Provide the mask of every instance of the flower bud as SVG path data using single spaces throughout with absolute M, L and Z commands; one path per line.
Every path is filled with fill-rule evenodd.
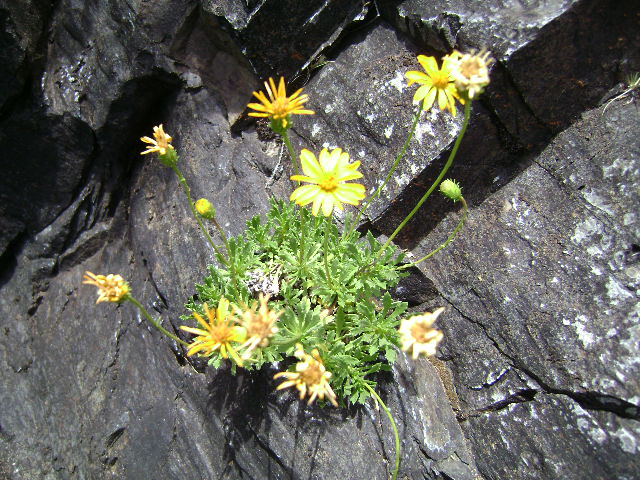
M 197 212 L 204 218 L 210 220 L 214 218 L 216 214 L 215 208 L 210 201 L 205 198 L 201 198 L 195 202 L 195 207 Z
M 450 179 L 445 179 L 440 185 L 440 190 L 443 195 L 448 198 L 456 202 L 462 199 L 462 194 L 460 185 L 454 180 Z
M 178 156 L 176 151 L 173 146 L 169 145 L 165 154 L 159 153 L 158 158 L 162 164 L 168 167 L 173 167 L 177 166 L 178 160 Z

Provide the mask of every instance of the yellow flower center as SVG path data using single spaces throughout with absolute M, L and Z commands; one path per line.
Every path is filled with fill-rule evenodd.
M 328 175 L 319 183 L 319 187 L 323 190 L 328 192 L 332 192 L 338 187 L 339 183 L 337 179 L 336 179 L 334 175 Z
M 415 323 L 411 329 L 411 333 L 415 340 L 419 343 L 427 343 L 433 338 L 434 334 L 434 329 L 430 327 L 420 323 Z
M 286 117 L 290 110 L 289 103 L 289 99 L 286 97 L 278 97 L 272 102 L 273 108 L 273 117 L 277 119 Z
M 442 70 L 432 76 L 432 82 L 434 87 L 438 89 L 446 89 L 450 82 L 449 75 L 447 71 Z
M 308 366 L 304 371 L 300 372 L 300 377 L 304 382 L 307 386 L 317 385 L 321 384 L 324 374 L 323 369 L 320 363 L 316 361 L 311 361 Z
M 233 329 L 224 324 L 222 325 L 212 326 L 211 331 L 210 330 L 212 340 L 220 344 L 227 344 L 234 340 L 234 333 Z
M 462 61 L 460 65 L 460 73 L 465 77 L 469 79 L 473 78 L 475 76 L 480 76 L 483 66 L 479 58 L 473 57 L 465 61 Z

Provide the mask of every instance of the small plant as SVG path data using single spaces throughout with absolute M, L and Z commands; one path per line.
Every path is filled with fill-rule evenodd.
M 603 115 L 612 102 L 625 98 L 633 94 L 634 91 L 640 88 L 640 73 L 636 72 L 627 76 L 625 80 L 627 87 L 624 91 L 612 98 L 607 102 L 602 113 Z
M 462 229 L 469 210 L 457 181 L 443 180 L 455 157 L 470 118 L 471 104 L 489 83 L 488 70 L 492 60 L 487 53 L 463 54 L 455 51 L 444 57 L 440 67 L 434 57 L 417 56 L 424 70 L 405 73 L 410 84 L 419 84 L 413 98 L 417 106 L 406 140 L 380 187 L 367 199 L 358 162 L 350 162 L 350 155 L 340 148 L 315 153 L 304 148 L 297 156 L 288 137 L 293 115 L 311 115 L 315 112 L 303 108 L 309 97 L 300 90 L 287 97 L 285 80 L 265 82 L 265 92 L 253 92 L 260 103 L 250 103 L 251 116 L 268 118 L 273 131 L 282 136 L 293 162 L 295 188 L 288 201 L 273 198 L 266 218 L 252 217 L 243 234 L 229 239 L 216 220 L 216 207 L 207 199 L 192 200 L 189 186 L 178 166 L 179 157 L 162 125 L 154 128 L 154 138 L 143 137 L 147 150 L 141 154 L 157 153 L 161 163 L 175 170 L 199 227 L 216 254 L 218 265 L 210 265 L 202 282 L 195 287 L 197 294 L 186 306 L 191 313 L 180 318 L 193 326 L 183 325 L 180 329 L 194 336 L 188 342 L 163 328 L 131 293 L 131 289 L 120 275 L 95 275 L 87 271 L 84 282 L 98 287 L 98 302 L 132 302 L 157 329 L 186 348 L 186 354 L 203 356 L 214 369 L 229 361 L 234 373 L 238 368 L 255 369 L 291 356 L 299 360 L 287 371 L 277 373 L 274 378 L 285 380 L 277 386 L 277 390 L 295 386 L 301 400 L 330 402 L 334 406 L 365 403 L 371 396 L 382 406 L 393 426 L 396 444 L 395 480 L 399 469 L 400 439 L 391 413 L 377 393 L 374 373 L 390 369 L 399 349 L 410 351 L 415 360 L 420 354 L 434 355 L 443 334 L 432 326 L 444 308 L 404 318 L 408 304 L 393 299 L 389 292 L 406 274 L 406 268 L 423 262 L 446 247 Z M 457 115 L 457 103 L 464 106 L 464 125 L 440 175 L 383 245 L 369 231 L 362 236 L 356 228 L 362 216 L 392 178 L 411 141 L 423 111 L 431 109 L 437 100 L 439 109 Z M 416 262 L 404 263 L 404 254 L 391 243 L 438 186 L 445 196 L 463 205 L 461 221 L 443 244 Z M 362 204 L 356 215 L 347 214 L 343 230 L 333 220 L 334 211 Z M 218 232 L 223 245 L 217 246 L 204 224 L 210 221 Z

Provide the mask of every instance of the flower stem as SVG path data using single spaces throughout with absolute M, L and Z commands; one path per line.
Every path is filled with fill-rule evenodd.
M 333 288 L 333 284 L 331 275 L 330 270 L 328 264 L 328 240 L 331 221 L 328 217 L 325 217 L 325 222 L 326 222 L 325 226 L 324 245 L 324 265 L 328 283 L 330 288 Z
M 147 320 L 157 329 L 162 333 L 168 337 L 181 344 L 185 346 L 189 346 L 189 343 L 181 339 L 175 335 L 171 333 L 164 328 L 154 319 L 137 299 L 129 294 L 126 299 L 135 305 L 140 311 Z
M 194 203 L 192 200 L 190 188 L 184 176 L 177 166 L 172 166 L 172 168 L 178 177 L 179 180 L 187 197 L 190 208 L 195 219 L 208 242 L 213 248 L 224 265 L 229 265 L 229 260 L 220 250 L 215 244 L 209 233 L 203 224 L 195 208 Z M 229 253 L 229 247 L 226 235 L 214 217 L 212 221 L 222 237 L 227 253 Z
M 284 129 L 282 133 L 282 137 L 285 144 L 286 145 L 293 164 L 294 170 L 294 174 L 297 175 L 299 174 L 299 170 L 298 165 L 296 161 L 296 155 L 290 140 L 287 129 Z
M 299 267 L 301 276 L 306 276 L 305 271 L 304 255 L 305 243 L 305 211 L 301 208 L 299 209 L 300 215 L 300 234 L 299 257 Z
M 376 401 L 380 404 L 387 415 L 393 428 L 395 440 L 396 457 L 395 458 L 395 466 L 394 471 L 392 477 L 393 480 L 396 480 L 399 471 L 401 455 L 401 447 L 398 430 L 395 422 L 391 413 L 389 409 L 384 402 L 380 397 L 370 385 L 363 381 L 362 383 L 369 391 Z
M 395 171 L 400 161 L 404 156 L 413 137 L 423 109 L 423 102 L 420 102 L 413 118 L 412 126 L 401 150 L 396 157 L 393 164 L 384 181 L 368 199 L 362 209 L 358 213 L 352 225 L 345 236 L 348 240 L 348 238 L 357 226 L 358 222 L 373 201 L 378 198 Z
M 465 115 L 463 125 L 460 133 L 457 138 L 453 148 L 446 163 L 435 181 L 413 209 L 395 230 L 380 250 L 377 255 L 378 256 L 388 247 L 391 242 L 400 232 L 404 227 L 413 217 L 435 189 L 437 188 L 451 166 L 454 160 L 469 123 L 472 102 L 468 100 L 465 105 Z
M 456 227 L 444 243 L 432 251 L 428 254 L 416 261 L 411 263 L 400 266 L 397 270 L 401 270 L 415 266 L 424 261 L 428 259 L 443 249 L 447 247 L 449 243 L 451 243 L 459 232 L 461 231 L 468 216 L 468 207 L 467 203 L 463 197 L 459 200 L 463 203 L 463 215 Z

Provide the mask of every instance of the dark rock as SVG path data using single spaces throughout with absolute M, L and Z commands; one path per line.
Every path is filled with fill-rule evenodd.
M 0 112 L 4 112 L 11 107 L 11 103 L 17 101 L 40 59 L 37 54 L 52 6 L 50 1 L 42 0 L 26 0 L 19 3 L 3 0 L 0 4 L 0 62 L 3 66 L 3 73 L 0 79 Z
M 302 68 L 306 67 L 323 49 L 331 45 L 346 26 L 364 10 L 363 2 L 346 2 L 339 0 L 309 0 L 302 2 L 294 0 L 267 0 L 250 4 L 242 0 L 206 0 L 201 7 L 205 13 L 224 20 L 236 41 L 243 46 L 243 52 L 258 76 L 264 78 L 277 75 L 284 75 L 290 78 Z
M 633 2 L 588 1 L 530 4 L 497 1 L 470 6 L 468 2 L 293 2 L 287 1 L 47 2 L 0 3 L 0 57 L 5 68 L 0 76 L 0 148 L 3 152 L 0 201 L 0 477 L 12 479 L 388 478 L 393 464 L 393 435 L 384 412 L 373 407 L 333 409 L 301 404 L 294 392 L 274 392 L 273 369 L 233 376 L 227 369 L 206 370 L 144 321 L 130 305 L 95 304 L 95 288 L 81 285 L 82 272 L 120 273 L 131 283 L 135 296 L 171 331 L 178 332 L 184 304 L 214 258 L 189 214 L 188 204 L 173 173 L 150 156 L 140 157 L 140 138 L 161 122 L 173 137 L 194 197 L 206 196 L 217 206 L 223 229 L 232 236 L 242 231 L 245 220 L 268 209 L 268 196 L 286 197 L 290 191 L 288 156 L 279 142 L 238 120 L 260 77 L 298 74 L 318 115 L 296 119 L 295 145 L 317 151 L 325 145 L 343 147 L 362 164 L 369 189 L 390 165 L 410 121 L 412 89 L 405 88 L 404 71 L 417 68 L 416 53 L 440 54 L 452 47 L 491 47 L 497 57 L 492 86 L 475 107 L 470 131 L 462 145 L 454 174 L 473 206 L 468 226 L 453 245 L 403 282 L 395 293 L 423 309 L 452 305 L 438 322 L 446 335 L 440 358 L 409 363 L 403 354 L 390 373 L 379 377 L 380 393 L 397 419 L 403 446 L 401 479 L 533 478 L 631 478 L 638 469 L 637 299 L 638 279 L 637 111 L 633 93 L 596 110 L 587 111 L 622 90 L 611 90 L 621 74 L 640 70 L 636 12 Z M 462 121 L 434 111 L 425 114 L 396 181 L 367 215 L 380 233 L 390 233 L 437 175 Z M 420 255 L 440 244 L 459 218 L 444 201 L 434 199 L 397 241 Z M 378 8 L 385 19 L 371 18 Z
M 640 417 L 638 354 L 638 260 L 634 254 L 640 231 L 636 212 L 640 199 L 637 189 L 640 153 L 637 105 L 618 101 L 585 113 L 580 121 L 555 138 L 528 169 L 472 211 L 464 231 L 444 255 L 436 256 L 422 267 L 451 308 L 451 314 L 438 321 L 446 333 L 443 354 L 449 359 L 464 414 L 469 418 L 464 430 L 472 440 L 482 474 L 489 477 L 530 478 L 632 478 L 639 467 L 637 456 L 638 421 Z M 437 246 L 458 221 L 452 215 L 416 251 L 419 256 Z M 560 448 L 570 437 L 571 449 Z

